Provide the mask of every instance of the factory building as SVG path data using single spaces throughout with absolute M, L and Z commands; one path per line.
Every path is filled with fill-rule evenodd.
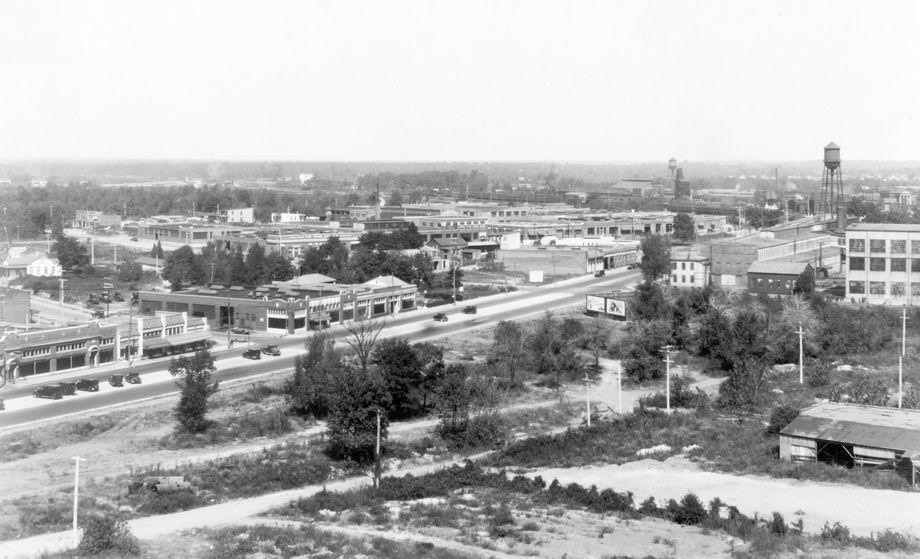
M 846 296 L 849 300 L 876 304 L 914 305 L 920 302 L 920 224 L 890 224 L 858 223 L 848 227 L 845 232 L 846 248 Z

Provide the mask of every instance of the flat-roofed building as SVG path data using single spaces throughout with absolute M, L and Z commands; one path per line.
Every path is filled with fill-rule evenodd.
M 191 317 L 204 318 L 213 329 L 222 329 L 236 327 L 277 334 L 300 333 L 328 326 L 332 322 L 343 322 L 356 319 L 371 319 L 415 309 L 417 287 L 391 276 L 385 276 L 360 284 L 336 284 L 324 276 L 311 273 L 312 278 L 302 276 L 286 282 L 275 282 L 252 289 L 237 286 L 225 287 L 194 288 L 171 293 L 141 291 L 139 295 L 141 311 L 145 314 L 153 314 L 160 311 L 185 312 Z
M 920 303 L 920 224 L 892 224 L 858 223 L 848 227 L 845 232 L 846 248 L 846 297 L 854 301 L 860 301 L 872 304 L 886 304 L 911 305 Z
M 669 284 L 674 287 L 687 288 L 703 288 L 710 284 L 709 259 L 703 247 L 690 245 L 683 246 L 677 245 L 671 247 L 670 256 L 670 275 Z
M 769 260 L 752 263 L 748 270 L 747 277 L 748 291 L 753 294 L 782 295 L 791 295 L 794 291 L 796 281 L 805 274 L 809 273 L 814 274 L 814 270 L 810 263 L 781 260 Z
M 18 378 L 88 366 L 92 367 L 117 359 L 117 325 L 93 321 L 85 325 L 0 335 L 0 349 L 3 377 L 6 381 L 14 382 Z

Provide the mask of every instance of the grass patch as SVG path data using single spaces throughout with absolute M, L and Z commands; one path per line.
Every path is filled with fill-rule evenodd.
M 380 538 L 370 538 L 350 537 L 307 526 L 296 528 L 284 528 L 265 526 L 237 527 L 208 531 L 203 533 L 213 544 L 213 548 L 206 558 L 211 559 L 245 559 L 258 556 L 293 557 L 297 556 L 334 557 L 344 559 L 373 557 L 383 559 L 404 559 L 408 557 L 423 559 L 468 559 L 468 555 L 439 548 L 424 542 L 403 542 Z
M 0 439 L 0 446 L 5 450 L 0 455 L 0 463 L 10 462 L 68 445 L 85 441 L 105 433 L 118 426 L 120 420 L 113 416 L 103 415 L 87 420 L 80 420 L 41 429 L 10 434 Z

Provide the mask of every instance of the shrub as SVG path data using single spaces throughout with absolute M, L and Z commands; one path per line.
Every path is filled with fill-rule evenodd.
M 820 538 L 824 541 L 828 543 L 840 546 L 844 546 L 850 543 L 851 538 L 849 529 L 837 521 L 832 526 L 827 523 L 825 523 L 820 532 Z
M 792 422 L 799 415 L 799 411 L 797 408 L 790 406 L 782 405 L 775 408 L 771 414 L 769 424 L 766 429 L 766 433 L 770 435 L 777 435 L 784 428 Z
M 91 516 L 84 522 L 83 535 L 78 548 L 78 552 L 94 555 L 109 551 L 113 551 L 123 554 L 137 555 L 140 551 L 140 547 L 135 537 L 131 534 L 126 522 L 122 519 L 118 519 L 111 516 Z
M 442 422 L 438 425 L 438 432 L 452 450 L 480 448 L 496 448 L 504 444 L 508 437 L 508 427 L 506 422 L 499 413 L 483 413 L 470 418 L 465 424 L 453 427 Z
M 164 493 L 154 492 L 137 510 L 150 515 L 165 514 L 195 508 L 203 504 L 194 493 L 190 491 L 177 491 Z
M 674 513 L 673 520 L 679 524 L 692 525 L 700 524 L 707 514 L 706 510 L 697 496 L 692 493 L 687 493 L 681 500 Z M 669 504 L 669 510 L 671 506 L 672 500 Z
M 783 516 L 777 512 L 773 512 L 772 518 L 768 524 L 768 526 L 770 533 L 780 536 L 785 536 L 788 531 L 788 527 L 784 520 Z

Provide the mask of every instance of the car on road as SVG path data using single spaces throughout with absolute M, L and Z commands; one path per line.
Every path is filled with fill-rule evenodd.
M 59 387 L 50 385 L 44 385 L 38 387 L 33 390 L 33 396 L 37 398 L 45 398 L 57 400 L 63 398 L 63 393 Z
M 245 351 L 242 355 L 244 358 L 257 360 L 261 358 L 261 353 L 259 349 L 252 348 L 254 349 L 249 349 Z
M 638 264 L 632 263 L 634 264 L 630 264 L 627 266 L 627 270 L 633 270 L 637 268 L 638 268 Z
M 432 317 L 434 321 L 443 322 L 447 322 L 448 318 L 446 314 L 444 313 L 437 313 Z
M 250 334 L 250 330 L 245 328 L 239 327 L 231 329 L 231 333 L 235 334 L 244 335 L 248 335 Z
M 130 384 L 141 384 L 141 379 L 140 375 L 136 372 L 130 372 L 125 375 L 124 380 Z
M 95 379 L 82 378 L 76 381 L 75 386 L 77 390 L 91 392 L 97 392 L 99 389 L 99 381 Z
M 463 308 L 462 312 L 465 314 L 476 314 L 477 312 L 477 308 L 475 305 L 471 305 Z
M 275 345 L 264 345 L 261 350 L 263 354 L 271 356 L 280 356 L 281 354 L 280 349 Z
M 60 389 L 63 395 L 67 396 L 76 394 L 76 382 L 60 382 L 55 385 Z
M 598 278 L 606 276 L 605 275 L 605 270 L 599 270 L 595 272 L 594 277 Z
M 120 374 L 114 374 L 110 375 L 108 381 L 111 386 L 116 387 L 123 387 L 124 376 Z
M 138 238 L 136 237 L 131 237 L 130 240 L 132 242 L 137 242 L 138 240 Z

